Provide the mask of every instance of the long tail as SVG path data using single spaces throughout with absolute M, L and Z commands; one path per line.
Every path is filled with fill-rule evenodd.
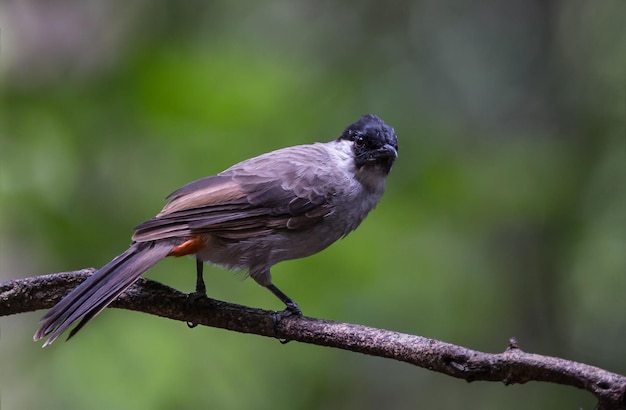
M 142 243 L 135 243 L 126 251 L 101 268 L 67 295 L 56 305 L 45 314 L 41 320 L 41 325 L 33 337 L 35 341 L 49 335 L 48 340 L 44 343 L 44 347 L 52 343 L 70 326 L 77 320 L 83 318 L 80 322 L 71 332 L 68 339 L 81 329 L 88 321 L 97 315 L 127 288 L 131 285 L 147 270 L 169 254 L 175 245 L 159 242 L 144 242 Z

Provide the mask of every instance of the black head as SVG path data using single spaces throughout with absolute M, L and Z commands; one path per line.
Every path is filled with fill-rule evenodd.
M 366 166 L 379 166 L 387 173 L 389 172 L 393 163 L 398 155 L 398 150 L 397 137 L 393 128 L 387 125 L 384 121 L 374 114 L 368 114 L 363 116 L 357 121 L 346 128 L 338 140 L 346 140 L 354 142 L 355 164 L 357 169 Z

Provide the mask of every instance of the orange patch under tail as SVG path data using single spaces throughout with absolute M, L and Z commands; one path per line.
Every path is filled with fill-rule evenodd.
M 196 253 L 206 246 L 205 238 L 199 235 L 187 240 L 181 244 L 173 248 L 167 256 L 174 256 L 179 257 L 181 256 L 194 254 Z

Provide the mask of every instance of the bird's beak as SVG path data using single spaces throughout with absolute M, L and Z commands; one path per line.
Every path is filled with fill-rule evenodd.
M 385 144 L 384 146 L 374 151 L 372 155 L 373 159 L 387 158 L 396 159 L 398 155 L 396 148 L 389 144 Z

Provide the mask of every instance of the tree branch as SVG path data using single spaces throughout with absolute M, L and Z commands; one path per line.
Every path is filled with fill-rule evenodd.
M 529 381 L 542 381 L 572 386 L 589 391 L 598 399 L 598 409 L 607 410 L 626 409 L 626 377 L 592 366 L 563 359 L 522 352 L 513 338 L 504 352 L 497 354 L 484 353 L 433 339 L 358 325 L 304 317 L 289 316 L 285 317 L 276 312 L 251 308 L 206 298 L 191 300 L 185 294 L 157 282 L 141 278 L 113 303 L 112 307 L 139 311 L 176 320 L 291 341 L 296 341 L 337 348 L 401 361 L 468 381 L 500 381 L 507 385 L 525 383 Z M 94 272 L 94 268 L 9 281 L 0 284 L 0 316 L 4 316 L 50 308 L 72 289 Z

